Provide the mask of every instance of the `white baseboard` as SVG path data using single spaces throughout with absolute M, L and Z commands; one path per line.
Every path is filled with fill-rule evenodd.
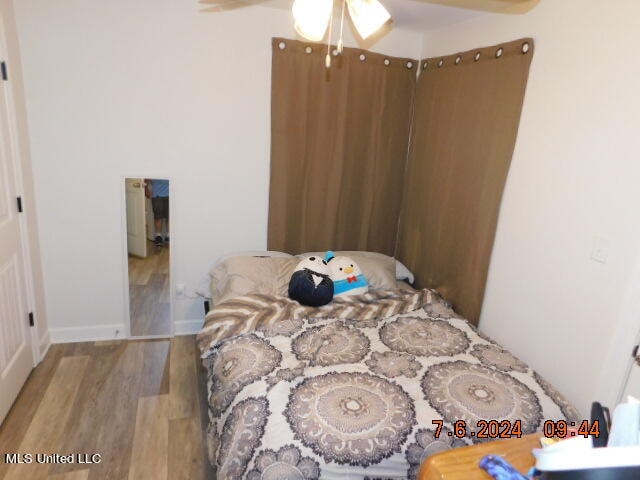
M 191 335 L 199 333 L 202 328 L 205 319 L 197 319 L 195 320 L 188 320 L 176 321 L 174 324 L 174 335 L 178 336 L 183 335 Z
M 125 338 L 125 324 L 113 324 L 111 325 L 105 325 L 86 327 L 72 327 L 50 328 L 49 333 L 40 342 L 40 350 L 43 358 L 50 344 L 112 340 Z M 203 325 L 203 319 L 190 320 L 176 321 L 174 325 L 174 335 L 178 336 L 183 335 L 190 335 L 197 334 L 201 329 Z
M 88 327 L 73 327 L 49 328 L 51 343 L 61 343 L 84 342 L 92 341 L 113 340 L 126 338 L 125 333 L 125 324 L 114 324 L 110 325 L 104 325 Z
M 42 361 L 46 355 L 51 345 L 51 343 L 50 334 L 48 330 L 39 340 L 38 350 L 40 355 L 40 361 Z

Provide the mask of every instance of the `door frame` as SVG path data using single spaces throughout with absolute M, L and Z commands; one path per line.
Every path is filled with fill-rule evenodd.
M 33 215 L 35 211 L 35 205 L 24 204 L 26 199 L 22 166 L 23 152 L 21 151 L 18 130 L 18 119 L 15 104 L 15 93 L 12 81 L 5 81 L 7 114 L 8 146 L 9 161 L 13 164 L 14 178 L 8 180 L 13 182 L 16 196 L 23 198 L 23 212 L 17 214 L 22 262 L 21 268 L 24 276 L 24 292 L 27 312 L 33 312 L 35 325 L 29 328 L 33 367 L 37 366 L 46 354 L 49 348 L 48 334 L 43 337 L 47 340 L 41 352 L 41 340 L 38 335 L 39 312 L 36 307 L 31 253 L 28 241 L 29 235 L 27 216 Z M 5 18 L 0 11 L 0 55 L 11 65 L 11 60 L 5 36 Z
M 621 388 L 618 398 L 617 403 L 623 403 L 627 401 L 624 397 L 630 382 L 632 374 L 634 368 L 640 368 L 636 363 L 636 360 L 632 357 L 626 369 L 624 377 L 624 382 Z M 632 349 L 637 345 L 640 345 L 640 332 L 634 342 Z
M 128 219 L 130 204 L 128 195 L 131 195 L 131 187 L 135 188 L 136 182 L 140 188 L 134 195 L 142 195 L 142 207 L 143 211 L 142 220 L 145 224 L 142 229 L 144 238 L 144 245 L 138 244 L 139 237 L 134 239 L 133 243 L 136 243 L 133 255 L 141 258 L 145 258 L 148 256 L 147 239 L 147 224 L 148 219 L 147 214 L 147 204 L 146 189 L 143 187 L 144 183 L 144 179 L 135 177 L 127 177 L 125 180 L 125 205 L 126 209 L 125 214 L 128 225 Z M 131 246 L 129 243 L 129 228 L 127 224 L 127 247 L 128 253 L 131 253 Z M 140 209 L 133 206 L 134 211 Z M 132 185 L 127 183 L 132 180 Z M 144 256 L 140 250 L 144 250 Z
M 121 224 L 121 254 L 123 286 L 123 300 L 124 310 L 123 314 L 126 339 L 133 339 L 173 338 L 175 334 L 175 307 L 173 287 L 173 276 L 175 269 L 175 238 L 173 226 L 173 221 L 169 221 L 169 234 L 171 245 L 169 252 L 170 290 L 169 300 L 170 304 L 170 332 L 166 335 L 131 336 L 131 329 L 129 287 L 127 235 L 126 200 L 126 186 L 125 182 L 127 178 L 157 179 L 169 181 L 170 189 L 170 219 L 171 217 L 171 212 L 175 210 L 175 196 L 174 183 L 171 176 L 137 172 L 134 174 L 123 174 L 120 176 Z
M 602 373 L 599 379 L 595 378 L 596 386 L 602 403 L 612 408 L 622 401 L 624 393 L 633 365 L 633 359 L 631 355 L 634 346 L 640 342 L 640 249 L 636 255 L 633 269 L 627 284 L 627 290 L 624 294 L 613 331 L 612 339 L 605 351 Z M 603 328 L 607 328 L 606 324 Z

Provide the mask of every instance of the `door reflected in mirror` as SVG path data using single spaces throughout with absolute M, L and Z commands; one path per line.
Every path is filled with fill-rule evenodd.
M 160 179 L 126 178 L 125 185 L 128 264 L 130 332 L 132 337 L 168 336 L 172 334 L 170 299 L 170 224 L 169 220 L 170 200 L 169 180 Z

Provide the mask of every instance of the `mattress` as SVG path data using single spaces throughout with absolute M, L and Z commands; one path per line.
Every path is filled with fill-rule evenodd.
M 322 308 L 305 307 L 283 296 L 259 294 L 243 296 L 220 304 L 209 312 L 197 340 L 207 372 L 210 422 L 207 435 L 209 457 L 219 479 L 350 479 L 415 478 L 423 459 L 439 451 L 500 438 L 523 435 L 540 430 L 545 420 L 579 420 L 577 410 L 551 385 L 527 365 L 460 318 L 435 291 L 406 289 L 375 291 L 348 299 L 337 299 Z

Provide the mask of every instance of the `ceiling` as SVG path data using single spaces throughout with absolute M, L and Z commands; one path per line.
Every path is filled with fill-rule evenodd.
M 461 5 L 478 5 L 478 0 L 380 0 L 393 17 L 394 27 L 422 32 L 426 30 L 438 28 L 467 20 L 485 14 L 485 11 L 475 10 L 444 5 L 440 5 L 437 3 L 447 3 Z M 487 9 L 495 11 L 503 10 L 506 5 L 525 5 L 536 4 L 540 0 L 483 0 L 482 2 Z M 290 9 L 293 0 L 267 0 L 261 5 L 278 8 Z
M 403 29 L 423 31 L 449 25 L 482 15 L 487 14 L 485 12 L 439 5 L 418 0 L 382 0 L 383 5 L 387 8 L 393 19 L 395 26 Z

